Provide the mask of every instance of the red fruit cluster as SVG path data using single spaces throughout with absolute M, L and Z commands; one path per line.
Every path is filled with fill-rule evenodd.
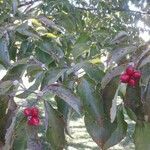
M 141 72 L 136 70 L 135 69 L 134 67 L 130 66 L 129 67 L 128 66 L 126 70 L 120 77 L 120 79 L 122 83 L 126 83 L 130 86 L 135 87 L 140 79 L 141 77 Z
M 39 109 L 35 107 L 30 107 L 32 108 L 29 107 L 27 108 L 25 108 L 23 112 L 24 114 L 28 119 L 28 125 L 34 126 L 38 126 L 40 122 L 39 115 Z

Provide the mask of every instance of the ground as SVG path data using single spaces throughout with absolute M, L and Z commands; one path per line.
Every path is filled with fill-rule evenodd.
M 68 146 L 67 150 L 99 150 L 98 146 L 93 141 L 92 139 L 87 132 L 84 124 L 84 120 L 82 116 L 81 118 L 76 119 L 71 121 L 70 123 L 71 133 L 72 138 L 67 137 L 68 142 L 69 146 Z M 109 149 L 110 150 L 134 150 L 134 146 L 133 142 L 132 135 L 134 128 L 134 122 L 133 122 L 127 118 L 126 120 L 128 124 L 128 130 L 127 137 L 120 142 L 120 143 Z

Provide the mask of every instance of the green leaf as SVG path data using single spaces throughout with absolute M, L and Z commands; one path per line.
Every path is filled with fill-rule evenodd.
M 57 103 L 57 109 L 63 116 L 64 120 L 65 130 L 66 134 L 67 134 L 71 137 L 72 137 L 70 131 L 69 127 L 69 123 L 71 115 L 71 113 L 69 105 L 67 103 L 57 96 L 55 96 L 55 99 Z
M 135 146 L 135 150 L 149 150 L 150 146 L 150 141 L 149 143 L 150 135 L 150 123 L 144 122 L 140 123 L 137 123 L 135 127 L 134 136 L 133 134 Z
M 53 41 L 51 41 L 43 39 L 44 40 L 40 41 L 37 43 L 39 48 L 43 51 L 50 55 L 50 57 L 51 55 L 53 59 L 58 60 L 59 60 L 64 57 L 64 53 L 62 49 Z
M 104 144 L 110 135 L 110 131 L 108 130 L 111 128 L 107 128 L 108 126 L 109 125 L 103 126 L 102 126 L 96 122 L 94 118 L 89 114 L 86 114 L 84 119 L 86 128 L 88 132 L 92 138 L 96 143 L 99 147 L 103 148 Z
M 46 125 L 46 134 L 47 140 L 51 145 L 52 149 L 58 150 L 62 150 L 64 148 L 65 144 L 64 126 L 63 119 L 61 115 L 52 107 L 48 101 L 46 101 L 44 102 L 45 106 L 45 117 L 46 121 L 45 119 Z
M 72 52 L 73 55 L 75 59 L 79 56 L 86 52 L 90 50 L 90 45 L 88 44 L 89 40 L 89 35 L 85 33 L 81 34 L 74 45 Z
M 9 91 L 9 90 L 13 85 L 12 81 L 7 80 L 9 81 L 5 81 L 1 83 L 0 84 L 0 95 L 2 95 L 7 94 L 5 93 Z
M 88 75 L 91 79 L 95 81 L 96 83 L 101 81 L 103 76 L 104 76 L 104 72 L 98 67 L 99 66 L 91 63 L 89 62 L 91 61 L 92 63 L 92 60 L 89 61 L 84 61 L 76 64 L 67 70 L 67 74 L 75 73 L 76 72 L 82 68 Z
M 116 91 L 115 95 L 112 101 L 112 105 L 110 111 L 110 115 L 111 123 L 113 123 L 115 119 L 117 112 L 117 101 L 118 93 L 120 89 L 120 87 L 119 85 Z
M 35 50 L 36 54 L 35 52 L 35 55 L 37 59 L 38 60 L 43 63 L 48 65 L 55 60 L 51 57 L 52 56 L 47 53 L 43 51 L 37 47 Z
M 139 63 L 139 68 L 141 68 L 145 65 L 149 63 L 150 63 L 150 55 L 146 57 L 141 61 L 140 65 Z
M 100 95 L 98 94 L 94 86 L 95 85 L 89 82 L 85 79 L 82 79 L 79 84 L 77 90 L 80 97 L 83 103 L 83 107 L 85 111 L 85 113 L 88 112 L 95 120 L 96 121 L 100 124 L 102 123 L 102 119 L 104 115 L 104 112 L 102 103 Z
M 110 110 L 112 106 L 112 101 L 116 93 L 116 91 L 118 87 L 118 78 L 116 77 L 117 78 L 113 78 L 106 86 L 102 91 L 102 96 L 104 104 L 104 108 L 107 113 L 105 114 L 109 116 L 106 116 L 110 118 Z
M 23 40 L 20 47 L 18 54 L 17 54 L 20 59 L 23 58 L 30 57 L 28 56 L 32 55 L 33 49 L 34 51 L 34 46 L 36 45 L 32 44 L 34 43 L 27 39 L 25 40 Z
M 41 16 L 38 16 L 39 21 L 43 23 L 46 27 L 51 28 L 57 31 L 61 32 L 61 30 L 53 21 L 49 19 L 45 16 L 43 15 L 39 15 Z
M 125 106 L 130 108 L 135 114 L 136 115 L 138 120 L 143 120 L 144 116 L 143 111 L 143 105 L 141 101 L 141 90 L 139 86 L 134 87 L 134 88 L 130 86 L 127 86 L 126 93 L 124 100 L 124 102 Z
M 97 83 L 101 82 L 102 79 L 104 75 L 104 73 L 98 66 L 91 63 L 85 63 L 83 67 L 84 71 L 87 73 L 89 77 Z
M 49 85 L 55 83 L 57 80 L 58 82 L 58 80 L 61 76 L 62 78 L 67 69 L 55 68 L 50 68 L 47 72 L 44 79 L 42 84 L 46 85 L 44 86 Z
M 4 64 L 4 68 L 5 66 L 6 68 L 10 66 L 10 60 L 8 48 L 8 43 L 6 39 L 2 38 L 1 40 L 0 38 L 0 64 L 1 62 L 3 66 Z
M 29 78 L 29 82 L 31 78 L 32 79 L 35 80 L 33 79 L 37 78 L 37 75 L 43 72 L 43 67 L 42 69 L 41 64 L 33 64 L 35 63 L 37 62 L 32 62 L 34 63 L 27 66 L 27 72 L 26 76 L 30 77 Z
M 52 93 L 56 95 L 62 99 L 70 106 L 78 113 L 80 114 L 81 110 L 81 106 L 80 99 L 71 92 L 71 90 L 67 89 L 64 87 L 60 85 L 56 84 L 52 84 L 45 88 L 46 90 L 47 91 Z
M 82 62 L 78 63 L 74 65 L 70 68 L 67 70 L 67 74 L 69 75 L 69 74 L 77 72 L 79 69 L 83 68 L 83 66 L 84 66 L 86 62 Z
M 18 64 L 16 64 L 13 66 L 8 70 L 7 69 L 7 74 L 4 76 L 2 80 L 19 80 L 22 76 L 25 70 L 26 66 L 26 64 L 22 63 L 24 64 L 20 63 Z
M 107 72 L 103 78 L 101 82 L 101 88 L 104 89 L 107 84 L 114 78 L 117 76 L 118 76 L 124 71 L 126 64 L 124 64 L 119 66 L 118 66 Z
M 40 140 L 38 136 L 38 127 L 32 126 L 28 126 L 26 127 L 27 135 L 27 149 L 32 150 L 43 150 L 43 148 Z
M 127 113 L 127 114 L 132 121 L 133 119 L 136 123 L 138 121 L 137 118 L 137 117 L 133 111 L 131 111 L 133 110 L 128 107 L 125 107 L 125 109 Z
M 12 120 L 11 124 L 7 130 L 6 134 L 5 135 L 5 144 L 3 148 L 3 150 L 13 149 L 12 148 L 12 147 L 14 140 L 13 136 L 14 132 L 14 130 L 16 123 L 16 116 L 14 116 Z
M 117 63 L 128 54 L 132 53 L 138 48 L 135 46 L 128 46 L 130 47 L 120 48 L 119 48 L 114 51 L 113 52 L 111 55 L 110 59 L 108 60 L 108 64 L 111 65 L 115 62 L 116 63 Z
M 127 128 L 127 124 L 124 120 L 123 108 L 120 104 L 118 107 L 117 114 L 117 126 L 113 132 L 112 131 L 111 135 L 105 144 L 104 149 L 106 149 L 115 145 L 121 141 L 126 135 Z
M 13 144 L 13 148 L 16 150 L 22 150 L 26 149 L 27 145 L 27 141 L 26 126 L 26 118 L 23 117 L 22 112 L 20 112 L 17 114 L 16 123 L 15 121 L 14 135 L 15 135 Z
M 38 34 L 33 28 L 28 25 L 28 22 L 26 22 L 22 24 L 16 28 L 16 31 L 21 34 L 25 36 L 30 37 L 37 39 L 41 39 L 40 38 Z
M 16 97 L 21 98 L 26 98 L 36 90 L 37 90 L 41 83 L 44 77 L 44 73 L 43 72 L 38 74 L 36 79 L 35 80 L 34 84 L 27 89 L 22 93 L 16 96 Z
M 113 44 L 118 44 L 126 40 L 129 35 L 128 33 L 124 31 L 120 31 L 114 38 L 111 42 Z
M 8 101 L 11 99 L 9 97 L 5 95 L 1 95 L 0 98 L 0 117 L 1 115 L 0 120 L 0 142 L 1 140 L 4 144 L 5 140 L 5 135 L 6 129 L 5 131 L 6 126 L 7 118 L 8 120 L 8 115 L 6 113 L 8 106 Z

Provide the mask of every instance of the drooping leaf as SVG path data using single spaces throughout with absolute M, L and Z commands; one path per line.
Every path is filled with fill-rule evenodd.
M 109 116 L 106 117 L 110 117 L 110 110 L 112 106 L 112 100 L 114 99 L 118 86 L 118 78 L 116 77 L 114 78 L 108 83 L 104 89 L 102 89 L 102 95 L 104 106 L 105 112 L 108 112 L 105 114 Z
M 70 68 L 67 70 L 67 73 L 68 75 L 72 73 L 75 73 L 79 70 L 84 66 L 86 62 L 82 62 L 78 63 L 74 65 Z
M 64 126 L 63 119 L 61 115 L 52 107 L 48 101 L 45 101 L 45 110 L 46 132 L 47 141 L 50 143 L 52 149 L 61 150 L 64 148 L 65 144 Z
M 89 35 L 88 35 L 85 33 L 84 33 L 80 35 L 75 44 L 73 48 L 72 53 L 75 58 L 75 59 L 79 56 L 88 51 L 89 51 L 90 47 L 88 43 L 89 39 Z
M 56 95 L 55 99 L 57 103 L 57 110 L 63 115 L 64 123 L 65 130 L 66 134 L 68 134 L 71 138 L 71 135 L 69 127 L 70 115 L 71 115 L 70 111 L 71 113 L 69 105 L 67 103 L 57 96 Z
M 61 32 L 60 26 L 59 28 L 58 25 L 57 25 L 51 20 L 45 16 L 43 15 L 39 15 L 41 16 L 38 16 L 39 21 L 45 25 L 46 27 L 51 28 L 57 31 Z
M 34 49 L 35 45 L 34 46 L 33 42 L 30 42 L 32 41 L 25 39 L 27 40 L 23 40 L 20 47 L 19 51 L 17 55 L 20 59 L 23 58 L 30 57 L 28 56 L 32 55 L 32 53 Z
M 123 108 L 120 104 L 118 107 L 117 114 L 116 119 L 117 117 L 117 125 L 115 129 L 111 134 L 111 135 L 105 144 L 104 149 L 106 149 L 117 144 L 118 143 L 126 136 L 127 128 L 127 124 L 124 120 Z
M 8 117 L 6 113 L 7 108 L 8 106 L 9 96 L 7 96 L 1 95 L 0 98 L 0 117 L 1 115 L 0 120 L 0 141 L 4 143 L 5 141 L 5 137 L 6 129 L 5 131 L 6 125 L 6 124 Z
M 115 77 L 121 75 L 121 74 L 125 68 L 126 65 L 124 64 L 120 66 L 118 66 L 107 72 L 105 76 L 103 78 L 101 82 L 101 88 L 104 89 L 107 84 Z
M 144 118 L 143 105 L 141 99 L 141 90 L 139 86 L 134 87 L 134 88 L 130 86 L 127 86 L 126 93 L 124 100 L 124 102 L 125 106 L 130 108 L 136 115 L 138 120 L 143 120 Z
M 149 137 L 150 139 L 150 123 L 146 122 L 141 122 L 143 123 L 137 123 L 135 127 L 134 135 L 133 136 L 134 138 L 135 150 L 149 150 L 150 146 Z
M 46 85 L 44 86 L 55 83 L 59 78 L 63 76 L 66 71 L 66 69 L 56 68 L 50 68 L 48 72 L 47 70 L 47 72 L 44 79 L 42 84 Z
M 15 95 L 19 98 L 26 98 L 36 90 L 37 90 L 41 83 L 43 79 L 44 75 L 43 71 L 42 73 L 39 74 L 35 80 L 35 81 L 32 86 L 31 86 L 23 92 L 18 95 Z
M 111 123 L 113 123 L 116 117 L 117 111 L 117 100 L 118 94 L 120 87 L 119 85 L 118 88 L 119 89 L 117 89 L 114 97 L 112 101 L 112 105 L 110 111 L 110 115 Z
M 89 82 L 85 79 L 82 79 L 79 84 L 78 87 L 77 91 L 78 91 L 80 97 L 83 103 L 83 108 L 86 114 L 87 111 L 95 120 L 96 121 L 101 125 L 102 121 L 103 123 L 104 112 L 102 102 L 100 98 L 100 95 L 97 93 L 95 88 L 93 84 Z
M 13 85 L 12 81 L 8 81 L 10 80 L 6 81 L 5 81 L 1 83 L 0 84 L 0 95 L 4 95 L 7 94 L 5 93 L 9 91 L 9 90 Z
M 108 64 L 111 65 L 115 62 L 116 63 L 117 63 L 128 54 L 129 54 L 135 51 L 137 48 L 136 46 L 128 46 L 130 47 L 121 48 L 117 49 L 113 52 L 108 60 Z
M 38 44 L 38 47 L 43 51 L 47 53 L 51 56 L 52 56 L 53 59 L 58 60 L 59 60 L 64 57 L 64 53 L 62 49 L 53 41 L 46 40 L 42 40 L 44 41 L 40 41 Z
M 32 27 L 28 25 L 28 22 L 26 22 L 22 24 L 16 28 L 16 31 L 22 35 L 29 37 L 35 38 L 36 39 L 40 39 L 39 35 L 38 34 Z
M 1 40 L 0 38 L 0 64 L 1 62 L 3 66 L 4 64 L 4 67 L 6 67 L 10 66 L 10 59 L 8 49 L 8 43 L 6 39 L 2 38 Z
M 3 78 L 2 80 L 4 81 L 5 80 L 13 80 L 11 81 L 15 80 L 19 80 L 22 76 L 25 70 L 26 64 L 22 63 L 24 64 L 20 63 L 18 64 L 16 64 L 9 69 L 6 74 Z
M 120 31 L 114 38 L 111 42 L 113 44 L 118 44 L 126 40 L 129 35 L 128 33 L 124 31 Z
M 27 133 L 27 139 L 28 137 L 27 142 L 27 149 L 28 149 L 31 150 L 29 149 L 34 150 L 43 150 L 43 148 L 40 140 L 38 136 L 38 127 L 32 126 L 28 126 L 26 127 Z
M 127 113 L 127 114 L 130 118 L 130 119 L 135 121 L 135 122 L 139 121 L 137 119 L 137 117 L 133 111 L 131 111 L 133 110 L 128 107 L 125 107 L 125 109 Z
M 27 146 L 27 141 L 26 126 L 26 117 L 25 119 L 20 111 L 17 115 L 16 122 L 15 121 L 14 135 L 13 133 L 14 137 L 13 148 L 16 150 L 24 150 Z
M 150 55 L 148 56 L 147 57 L 142 60 L 144 61 L 141 61 L 140 65 L 139 63 L 139 68 L 141 68 L 145 65 L 149 63 L 150 63 Z
M 62 99 L 70 106 L 78 113 L 80 114 L 81 110 L 81 104 L 79 98 L 72 93 L 71 90 L 69 90 L 60 85 L 56 84 L 52 84 L 45 88 L 46 90 L 47 91 L 52 93 L 56 95 Z
M 97 83 L 100 83 L 104 75 L 104 73 L 98 66 L 91 63 L 85 63 L 83 67 L 84 71 L 88 74 L 89 77 Z
M 27 70 L 25 71 L 27 71 L 26 76 L 30 77 L 29 78 L 29 82 L 35 80 L 33 79 L 37 78 L 38 74 L 40 74 L 44 71 L 42 67 L 42 64 L 39 62 L 36 63 L 36 61 L 35 63 L 33 59 L 33 64 L 31 61 L 31 64 L 27 66 Z
M 110 130 L 108 129 L 111 129 L 106 127 L 110 127 L 108 125 L 104 126 L 97 123 L 93 117 L 89 114 L 86 114 L 84 119 L 86 128 L 88 132 L 92 138 L 96 143 L 99 147 L 103 148 L 105 143 L 110 135 Z
M 13 135 L 14 137 L 14 129 L 16 125 L 16 116 L 13 117 L 13 118 L 10 126 L 7 130 L 5 137 L 5 144 L 3 148 L 3 150 L 6 150 L 11 149 L 14 141 Z
M 35 55 L 37 59 L 38 60 L 43 63 L 48 65 L 55 60 L 51 57 L 51 55 L 43 51 L 37 47 L 35 50 L 36 54 L 35 52 Z

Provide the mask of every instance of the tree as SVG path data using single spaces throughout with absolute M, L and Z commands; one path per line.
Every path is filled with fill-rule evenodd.
M 150 81 L 149 74 L 149 62 L 150 55 L 149 42 L 145 43 L 139 36 L 139 32 L 145 29 L 137 27 L 137 22 L 142 21 L 148 26 L 148 20 L 150 15 L 149 6 L 149 2 L 145 0 L 137 1 L 130 1 L 126 0 L 114 1 L 108 0 L 104 1 L 94 0 L 90 1 L 78 0 L 71 1 L 65 0 L 33 0 L 29 1 L 13 0 L 0 0 L 0 59 L 1 67 L 6 69 L 6 75 L 1 79 L 0 86 L 0 144 L 2 148 L 7 150 L 12 149 L 18 150 L 25 149 L 51 149 L 58 150 L 63 149 L 66 145 L 65 135 L 69 133 L 68 128 L 69 112 L 73 110 L 80 114 L 84 114 L 84 119 L 87 130 L 92 138 L 100 148 L 106 149 L 120 142 L 126 136 L 127 124 L 124 119 L 125 110 L 129 117 L 136 122 L 134 137 L 135 146 L 137 150 L 140 149 L 148 150 L 150 146 L 148 141 L 149 137 L 150 120 L 149 97 L 149 85 Z M 139 70 L 141 78 L 136 85 L 125 80 L 126 84 L 123 83 L 125 78 L 121 75 L 128 66 L 132 68 L 134 73 Z M 24 83 L 23 78 L 25 75 L 32 84 L 28 89 Z M 138 11 L 130 10 L 130 5 L 138 7 Z M 118 106 L 116 102 L 119 96 L 122 102 Z M 43 134 L 40 138 L 39 133 Z M 102 61 L 105 57 L 106 61 Z

